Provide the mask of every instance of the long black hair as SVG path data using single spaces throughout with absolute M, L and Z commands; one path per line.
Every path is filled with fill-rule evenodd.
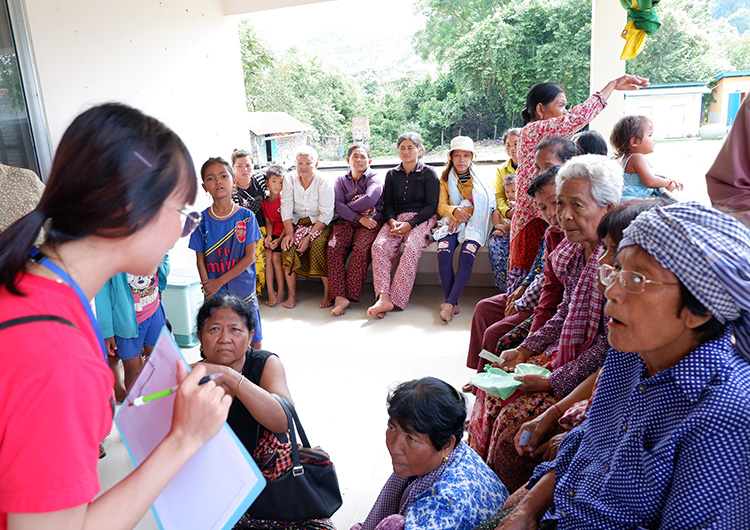
M 559 85 L 555 83 L 546 82 L 534 85 L 527 94 L 526 99 L 526 107 L 522 110 L 521 115 L 524 125 L 536 120 L 535 114 L 537 105 L 540 103 L 545 106 L 557 97 L 559 93 L 563 92 L 563 88 Z
M 192 160 L 186 147 L 179 137 L 164 124 L 138 110 L 119 103 L 108 103 L 91 108 L 77 116 L 65 132 L 57 149 L 46 188 L 37 207 L 0 234 L 0 284 L 18 296 L 17 282 L 19 273 L 26 270 L 27 258 L 43 225 L 47 222 L 46 245 L 54 248 L 61 244 L 91 236 L 118 238 L 129 236 L 146 226 L 159 211 L 164 202 L 176 189 L 180 189 L 182 198 L 189 202 L 194 200 L 197 189 L 197 180 Z

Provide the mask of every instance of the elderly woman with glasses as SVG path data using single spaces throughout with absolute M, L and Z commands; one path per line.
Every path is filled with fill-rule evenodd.
M 555 315 L 522 342 L 519 347 L 503 351 L 500 355 L 504 361 L 499 368 L 512 372 L 518 363 L 531 363 L 547 367 L 552 373 L 548 376 L 529 374 L 515 377 L 522 382 L 516 393 L 504 401 L 489 395 L 475 402 L 469 430 L 469 443 L 488 463 L 510 490 L 514 491 L 525 483 L 532 474 L 536 461 L 518 456 L 513 442 L 516 434 L 523 423 L 539 415 L 569 393 L 601 366 L 606 348 L 606 324 L 603 312 L 604 298 L 596 289 L 597 258 L 604 249 L 596 229 L 604 215 L 619 203 L 622 186 L 622 170 L 618 164 L 600 155 L 582 155 L 571 159 L 560 169 L 556 177 L 557 195 L 557 218 L 565 237 L 550 256 L 552 268 L 564 288 L 562 300 Z
M 613 267 L 603 267 L 601 277 L 605 284 L 611 346 L 587 420 L 564 438 L 555 461 L 539 465 L 532 479 L 530 492 L 498 528 L 533 528 L 540 519 L 558 519 L 558 528 L 745 528 L 750 517 L 750 444 L 750 280 L 750 231 L 731 217 L 697 203 L 681 203 L 645 211 L 626 230 Z

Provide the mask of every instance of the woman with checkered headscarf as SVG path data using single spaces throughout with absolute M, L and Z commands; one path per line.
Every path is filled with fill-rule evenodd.
M 531 491 L 498 529 L 522 521 L 533 524 L 530 507 L 555 506 L 543 518 L 557 520 L 558 528 L 745 528 L 750 516 L 750 403 L 750 230 L 731 217 L 695 202 L 656 207 L 639 215 L 625 232 L 613 266 L 601 266 L 600 277 L 606 288 L 609 340 L 613 350 L 607 355 L 597 393 L 585 422 L 566 436 L 559 448 L 556 460 L 538 466 L 531 481 Z

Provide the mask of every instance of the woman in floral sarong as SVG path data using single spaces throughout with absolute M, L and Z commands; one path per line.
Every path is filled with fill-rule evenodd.
M 469 443 L 489 464 L 512 492 L 530 478 L 537 461 L 519 457 L 514 448 L 513 439 L 520 425 L 538 415 L 566 395 L 598 368 L 603 361 L 606 342 L 606 325 L 603 314 L 604 298 L 596 289 L 597 259 L 602 246 L 596 229 L 603 216 L 619 202 L 622 186 L 621 169 L 618 164 L 598 155 L 584 155 L 570 160 L 561 169 L 556 178 L 558 193 L 557 219 L 566 238 L 550 256 L 554 272 L 564 286 L 563 300 L 556 314 L 541 328 L 527 338 L 519 347 L 504 351 L 501 355 L 505 362 L 499 367 L 512 372 L 516 364 L 526 362 L 545 366 L 553 370 L 549 377 L 537 375 L 516 376 L 522 383 L 517 392 L 505 401 L 488 396 L 475 402 L 469 432 Z
M 334 212 L 334 190 L 325 178 L 317 170 L 318 154 L 312 147 L 305 147 L 296 154 L 297 171 L 289 172 L 284 178 L 280 207 L 284 230 L 281 240 L 282 258 L 288 291 L 288 297 L 283 306 L 288 309 L 294 308 L 297 302 L 296 279 L 297 275 L 322 278 L 324 292 L 320 308 L 330 307 L 331 303 L 329 292 L 326 255 L 327 243 L 332 230 L 330 225 Z

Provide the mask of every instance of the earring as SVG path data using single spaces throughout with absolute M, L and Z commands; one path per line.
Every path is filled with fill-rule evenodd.
M 447 456 L 444 456 L 443 458 L 443 462 L 448 462 L 448 460 L 449 460 Z

